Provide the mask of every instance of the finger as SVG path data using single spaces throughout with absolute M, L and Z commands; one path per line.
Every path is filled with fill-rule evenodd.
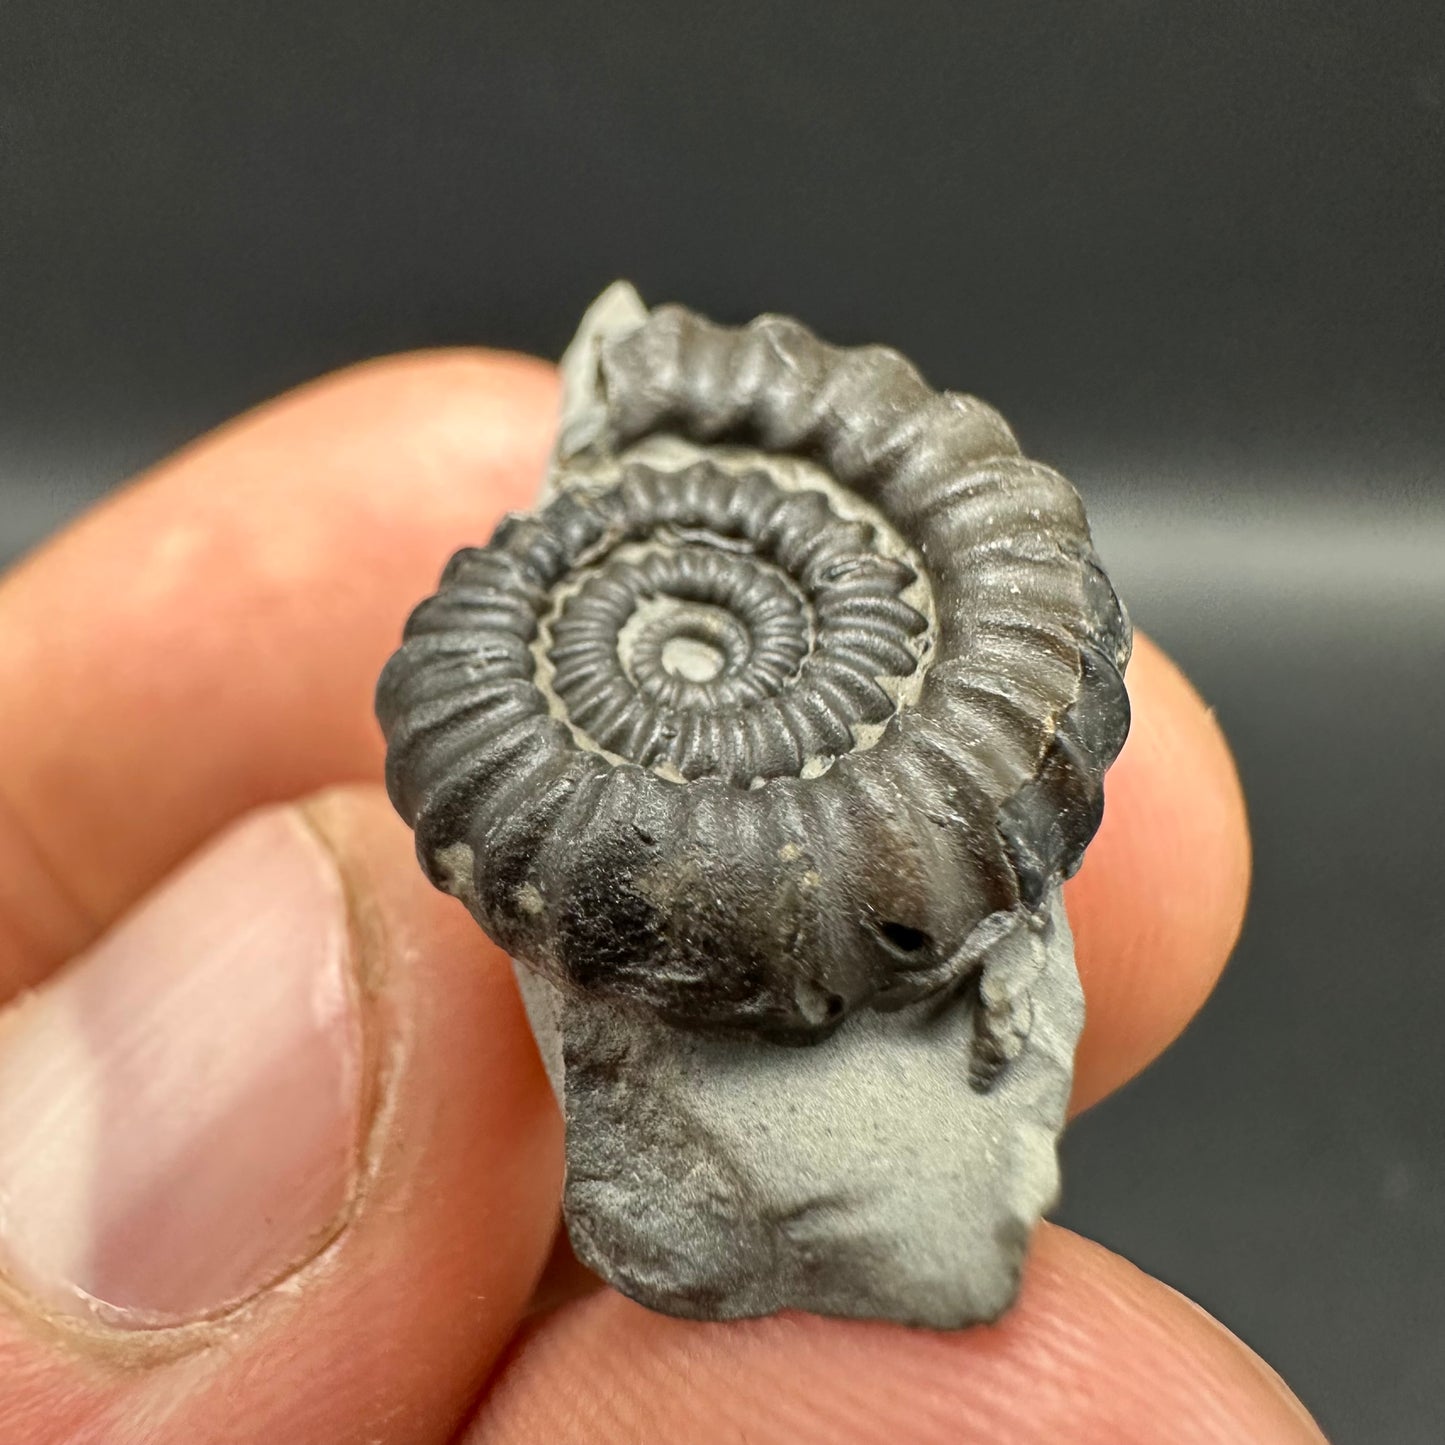
M 977 1441 L 1000 1445 L 1292 1445 L 1319 1445 L 1323 1438 L 1303 1408 L 1267 1366 L 1204 1312 L 1102 1248 L 1047 1225 L 1037 1238 L 1018 1305 L 996 1326 L 943 1335 L 880 1324 L 788 1316 L 728 1325 L 700 1325 L 651 1314 L 610 1292 L 592 1294 L 538 1323 L 511 1356 L 477 1415 L 465 1445 L 527 1445 L 539 1441 L 587 1441 L 592 1445 L 749 1441 L 753 1445 L 949 1445 Z
M 118 1441 L 410 1445 L 449 1441 L 525 1308 L 555 1230 L 561 1129 L 505 961 L 417 871 L 408 834 L 378 790 L 363 789 L 251 814 L 169 879 L 76 962 L 0 1019 L 0 1439 L 34 1442 Z
M 526 505 L 543 468 L 556 405 L 551 368 L 525 358 L 458 352 L 396 358 L 323 379 L 223 428 L 92 513 L 0 584 L 0 929 L 0 998 L 55 966 L 224 823 L 257 804 L 290 799 L 336 782 L 380 777 L 381 744 L 370 706 L 375 679 L 411 606 L 431 589 L 450 549 L 486 537 L 504 511 Z
M 381 748 L 371 713 L 371 689 L 409 607 L 430 589 L 444 559 L 459 545 L 485 539 L 500 512 L 526 504 L 550 444 L 555 396 L 551 372 L 534 361 L 476 354 L 437 354 L 376 363 L 316 384 L 224 429 L 83 521 L 0 587 L 0 900 L 0 997 L 44 974 L 215 829 L 247 808 L 339 781 L 378 776 Z M 1141 642 L 1129 675 L 1135 732 L 1110 777 L 1105 825 L 1069 895 L 1089 1002 L 1078 1099 L 1085 1103 L 1137 1071 L 1183 1026 L 1218 974 L 1241 912 L 1249 857 L 1237 787 L 1222 739 L 1197 698 L 1158 651 Z
M 1232 756 L 1213 714 L 1174 664 L 1148 638 L 1139 636 L 1127 676 L 1133 715 L 1126 747 L 1107 776 L 1105 817 L 1078 875 L 1066 886 L 1066 899 L 1087 1006 L 1086 1027 L 1078 1050 L 1072 1105 L 1077 1112 L 1120 1086 L 1167 1047 L 1207 999 L 1239 935 L 1248 896 L 1251 856 L 1245 804 Z

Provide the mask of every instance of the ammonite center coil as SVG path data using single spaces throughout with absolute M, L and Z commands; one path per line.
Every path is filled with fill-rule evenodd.
M 599 301 L 565 362 L 568 394 L 549 492 L 535 512 L 506 519 L 487 545 L 456 553 L 436 594 L 417 608 L 378 688 L 390 790 L 434 882 L 461 897 L 489 935 L 547 986 L 547 1029 L 568 1040 L 561 1013 L 593 1006 L 628 1031 L 819 1048 L 853 1016 L 956 1004 L 973 1026 L 957 1075 L 966 1091 L 993 1091 L 1030 1035 L 1033 986 L 991 987 L 988 958 L 1021 928 L 1048 935 L 1060 880 L 1076 868 L 1103 812 L 1102 778 L 1127 732 L 1128 621 L 1095 559 L 1079 497 L 1059 474 L 1023 457 L 1003 420 L 973 398 L 931 391 L 905 359 L 887 348 L 834 349 L 792 320 L 770 316 L 731 330 L 672 306 L 648 312 L 625 287 Z M 559 1090 L 569 1062 L 555 1037 L 548 1045 Z M 649 1302 L 677 1309 L 677 1298 L 654 1289 Z

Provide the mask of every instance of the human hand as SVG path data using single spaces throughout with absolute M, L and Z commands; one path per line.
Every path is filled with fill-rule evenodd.
M 320 381 L 220 430 L 93 512 L 0 583 L 0 1003 L 0 1368 L 0 1442 L 142 1445 L 250 1442 L 397 1445 L 722 1445 L 929 1445 L 1197 1445 L 1320 1441 L 1308 1416 L 1269 1368 L 1202 1311 L 1101 1248 L 1047 1224 L 1035 1239 L 1019 1304 L 998 1325 L 949 1335 L 801 1316 L 706 1326 L 651 1315 L 589 1279 L 557 1246 L 561 1130 L 504 957 L 416 868 L 410 837 L 376 785 L 382 763 L 370 692 L 409 607 L 430 589 L 447 555 L 529 500 L 548 450 L 556 398 L 551 369 L 522 358 L 454 352 L 384 360 Z M 1116 1089 L 1167 1046 L 1207 996 L 1237 935 L 1250 864 L 1243 806 L 1226 746 L 1203 704 L 1162 653 L 1140 638 L 1129 674 L 1134 731 L 1109 779 L 1107 819 L 1067 897 L 1089 1009 L 1075 1080 L 1076 1110 Z

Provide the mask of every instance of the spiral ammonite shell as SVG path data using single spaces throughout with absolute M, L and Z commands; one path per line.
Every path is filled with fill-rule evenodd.
M 1023 457 L 1003 420 L 974 399 L 930 390 L 901 355 L 884 348 L 835 349 L 793 321 L 767 315 L 738 330 L 665 306 L 581 356 L 597 405 L 561 442 L 549 500 L 452 558 L 437 593 L 417 608 L 378 688 L 390 790 L 434 882 L 460 896 L 500 947 L 561 987 L 635 1005 L 688 1028 L 816 1042 L 859 1007 L 895 1008 L 964 981 L 1000 918 L 1027 918 L 1077 865 L 1101 818 L 1103 776 L 1127 733 L 1128 620 L 1096 561 L 1079 498 L 1059 473 Z

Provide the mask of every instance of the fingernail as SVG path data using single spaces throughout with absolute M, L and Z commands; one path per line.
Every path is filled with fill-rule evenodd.
M 155 1328 L 212 1316 L 251 1296 L 314 1255 L 335 1233 L 352 1190 L 362 1123 L 363 1041 L 343 886 L 333 859 L 293 809 L 257 813 L 218 839 L 67 968 L 0 1018 L 0 1270 L 49 1310 L 100 1317 L 120 1327 Z

